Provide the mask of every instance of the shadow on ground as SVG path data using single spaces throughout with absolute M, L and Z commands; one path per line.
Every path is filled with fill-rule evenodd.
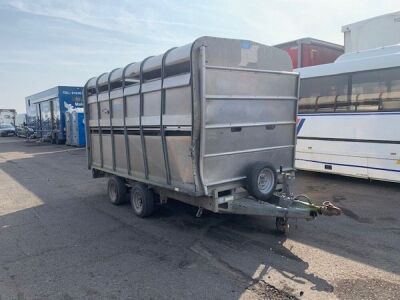
M 114 207 L 108 203 L 104 179 L 92 179 L 86 167 L 85 150 L 61 146 L 18 142 L 0 143 L 1 196 L 6 198 L 0 210 L 1 246 L 0 264 L 5 272 L 0 277 L 0 289 L 5 291 L 3 296 L 23 294 L 28 297 L 50 298 L 59 297 L 65 299 L 87 297 L 128 298 L 239 298 L 248 295 L 258 297 L 290 298 L 289 293 L 298 293 L 290 286 L 284 284 L 283 291 L 277 291 L 267 283 L 271 269 L 296 285 L 311 285 L 312 290 L 330 293 L 335 290 L 335 284 L 308 270 L 310 265 L 285 246 L 286 237 L 275 233 L 273 220 L 266 218 L 206 213 L 200 218 L 195 218 L 196 208 L 172 200 L 165 206 L 158 208 L 154 216 L 145 220 L 134 217 L 128 205 Z M 400 209 L 398 186 L 329 176 L 300 173 L 294 188 L 299 193 L 307 192 L 322 202 L 328 199 L 344 208 L 344 216 L 336 219 L 320 219 L 313 223 L 299 222 L 298 227 L 288 234 L 289 239 L 386 271 L 399 274 L 399 223 L 394 211 Z M 381 195 L 379 205 L 373 198 Z

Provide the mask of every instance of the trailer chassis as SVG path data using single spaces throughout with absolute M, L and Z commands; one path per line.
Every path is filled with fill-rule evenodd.
M 289 173 L 281 173 L 279 183 L 273 196 L 269 202 L 261 201 L 249 195 L 247 191 L 240 187 L 234 187 L 230 189 L 225 189 L 221 191 L 215 190 L 212 196 L 196 196 L 154 185 L 150 183 L 145 183 L 130 179 L 119 177 L 125 184 L 128 190 L 139 184 L 146 187 L 150 191 L 158 196 L 158 204 L 162 205 L 167 203 L 168 199 L 174 199 L 189 204 L 198 208 L 196 216 L 200 217 L 204 209 L 217 213 L 248 215 L 272 217 L 276 217 L 276 230 L 281 233 L 286 233 L 289 228 L 288 219 L 297 219 L 314 220 L 318 215 L 333 216 L 341 215 L 341 210 L 328 201 L 324 202 L 320 205 L 315 205 L 307 195 L 295 195 L 290 192 L 288 182 L 294 178 L 293 174 Z M 117 177 L 114 174 L 100 170 L 92 169 L 94 178 L 107 176 L 112 177 Z

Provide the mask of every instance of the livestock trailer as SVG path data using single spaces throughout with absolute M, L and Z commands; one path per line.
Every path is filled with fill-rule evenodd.
M 293 176 L 295 157 L 298 86 L 298 74 L 292 72 L 291 62 L 287 53 L 279 49 L 250 41 L 207 37 L 202 37 L 187 45 L 171 49 L 160 55 L 147 58 L 88 80 L 84 88 L 84 94 L 88 163 L 94 177 L 109 176 L 108 189 L 110 201 L 114 204 L 119 204 L 127 200 L 127 191 L 130 190 L 130 200 L 135 213 L 141 217 L 150 216 L 156 202 L 163 204 L 170 197 L 198 207 L 198 215 L 205 209 L 218 213 L 233 213 L 275 216 L 278 230 L 286 230 L 288 217 L 311 219 L 319 213 L 330 214 L 329 206 L 318 207 L 294 197 L 289 193 L 286 179 Z
M 65 126 L 65 112 L 70 108 L 83 108 L 82 95 L 82 87 L 58 86 L 53 88 L 40 92 L 30 96 L 26 97 L 27 125 L 35 130 L 35 136 L 44 140 L 56 143 L 64 143 L 66 139 Z

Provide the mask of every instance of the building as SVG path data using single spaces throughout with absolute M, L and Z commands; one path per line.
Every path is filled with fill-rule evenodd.
M 34 129 L 38 138 L 56 143 L 64 143 L 66 138 L 65 133 L 65 112 L 70 108 L 76 108 L 83 107 L 82 96 L 82 87 L 58 86 L 53 88 L 34 94 L 25 98 L 26 103 L 27 121 L 28 126 Z

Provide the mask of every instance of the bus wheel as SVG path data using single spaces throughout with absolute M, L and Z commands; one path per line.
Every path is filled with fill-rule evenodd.
M 136 215 L 143 218 L 151 215 L 154 211 L 154 194 L 148 187 L 148 186 L 142 183 L 136 183 L 131 187 L 131 192 L 130 201 L 133 209 Z
M 125 203 L 127 199 L 127 189 L 125 184 L 123 180 L 120 178 L 116 176 L 110 176 L 108 180 L 108 191 L 109 201 L 114 205 L 119 205 Z

